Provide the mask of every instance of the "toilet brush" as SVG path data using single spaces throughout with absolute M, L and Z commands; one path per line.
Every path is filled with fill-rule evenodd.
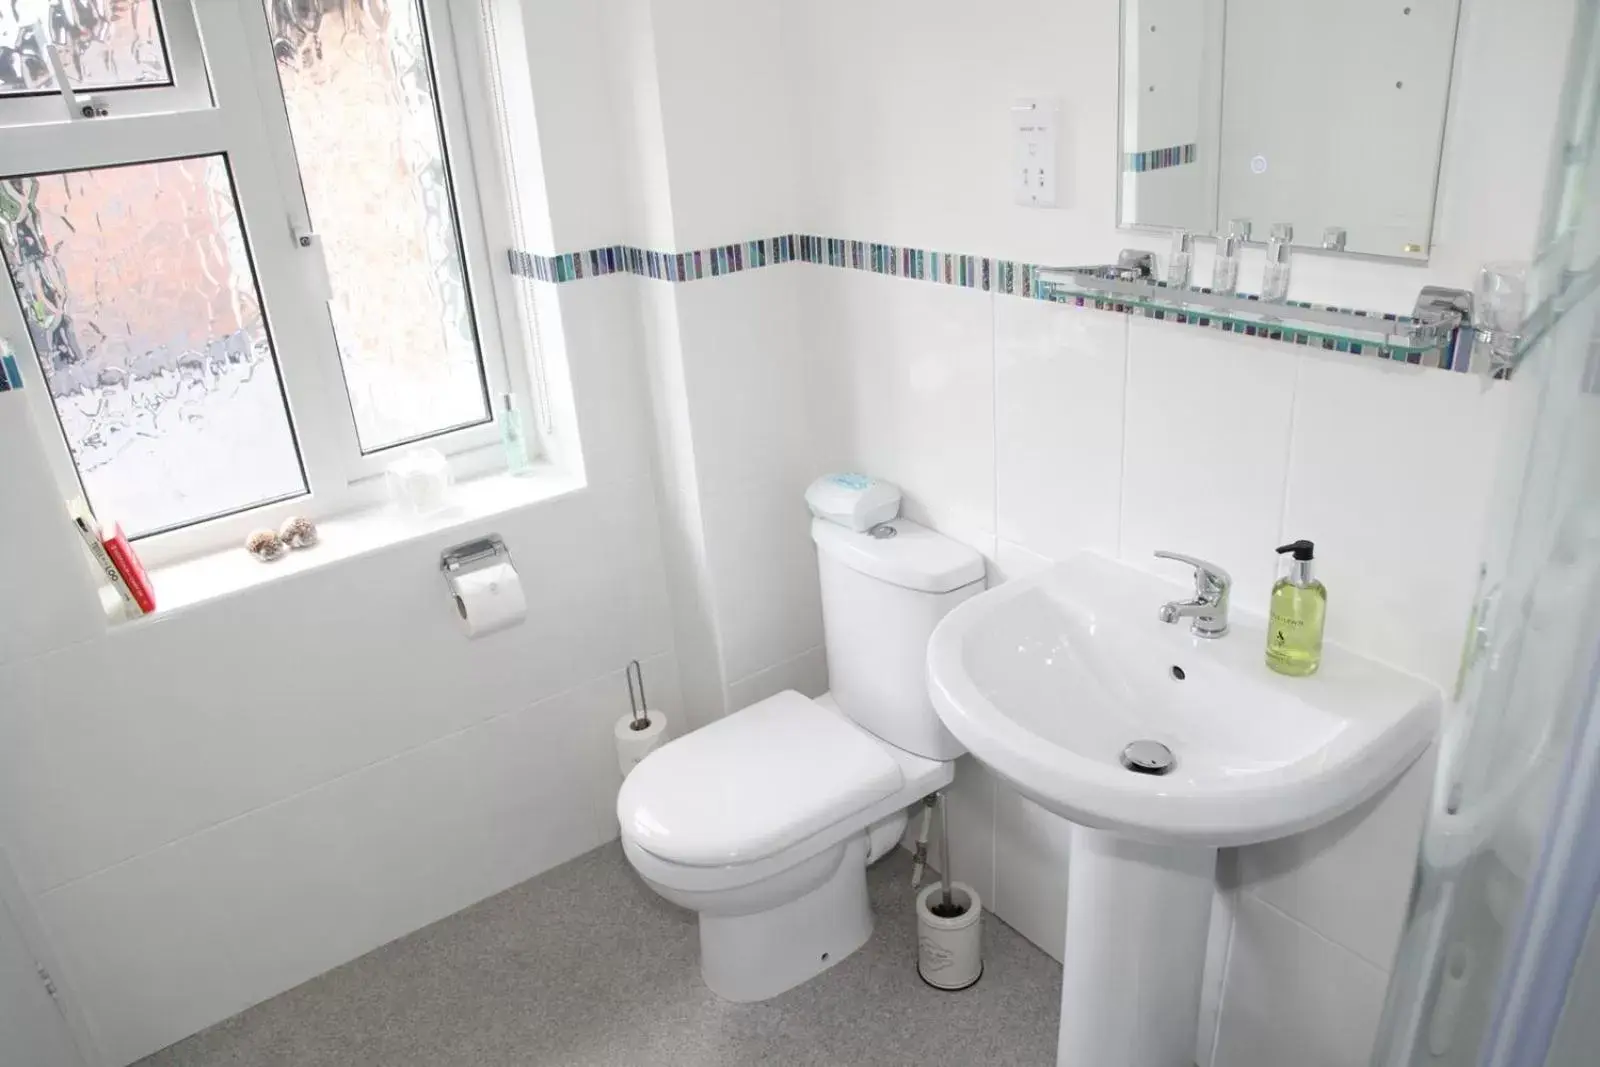
M 926 886 L 916 897 L 919 951 L 918 972 L 926 983 L 941 990 L 954 991 L 968 988 L 981 978 L 983 968 L 981 952 L 981 900 L 970 886 L 955 881 L 952 877 L 947 795 L 937 795 L 940 820 L 941 877 L 939 884 Z M 933 900 L 936 889 L 940 896 Z
M 938 808 L 940 831 L 940 845 L 942 866 L 941 875 L 941 902 L 933 908 L 933 914 L 941 918 L 954 918 L 962 914 L 965 909 L 957 907 L 952 890 L 952 867 L 949 837 L 948 801 L 945 793 L 940 793 Z

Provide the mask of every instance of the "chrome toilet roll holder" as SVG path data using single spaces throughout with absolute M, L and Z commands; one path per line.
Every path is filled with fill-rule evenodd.
M 492 534 L 485 537 L 462 543 L 448 548 L 440 556 L 440 570 L 445 578 L 457 610 L 463 619 L 467 618 L 465 604 L 460 594 L 459 580 L 466 575 L 503 562 L 509 565 L 513 562 L 509 551 L 500 535 Z

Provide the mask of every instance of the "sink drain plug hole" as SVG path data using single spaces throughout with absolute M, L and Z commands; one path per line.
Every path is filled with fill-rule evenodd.
M 1121 763 L 1127 769 L 1135 773 L 1158 776 L 1168 774 L 1175 766 L 1175 758 L 1170 748 L 1159 742 L 1152 740 L 1138 740 L 1127 745 L 1121 753 Z

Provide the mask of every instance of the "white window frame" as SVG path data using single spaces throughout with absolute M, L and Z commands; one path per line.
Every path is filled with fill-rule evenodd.
M 105 117 L 66 121 L 57 102 L 57 121 L 4 127 L 4 103 L 0 108 L 0 176 L 65 171 L 217 154 L 226 155 L 308 490 L 305 494 L 138 539 L 138 549 L 149 566 L 241 544 L 246 535 L 298 514 L 320 519 L 379 503 L 384 498 L 383 469 L 402 451 L 419 445 L 445 452 L 457 477 L 491 473 L 505 467 L 499 442 L 500 394 L 510 392 L 525 414 L 534 410 L 522 324 L 504 251 L 511 246 L 511 215 L 493 114 L 469 114 L 465 100 L 489 100 L 483 45 L 472 0 L 420 0 L 430 49 L 467 282 L 487 389 L 488 421 L 362 454 L 328 307 L 318 292 L 319 262 L 298 241 L 311 227 L 261 0 L 172 0 L 162 14 L 185 13 L 205 46 L 210 76 L 206 107 L 191 110 L 136 113 L 113 107 Z M 7 276 L 0 290 L 0 334 L 17 354 L 37 422 L 58 428 L 47 450 L 65 497 L 83 491 L 20 306 Z
M 82 114 L 81 107 L 103 109 L 107 115 L 127 116 L 208 108 L 213 101 L 194 10 L 188 3 L 166 3 L 156 0 L 155 6 L 166 55 L 170 85 L 130 85 L 112 88 L 56 89 L 27 94 L 0 95 L 0 128 L 29 124 L 79 120 L 94 116 Z

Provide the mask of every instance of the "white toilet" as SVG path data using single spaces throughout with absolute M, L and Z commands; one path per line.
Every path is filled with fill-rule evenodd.
M 926 645 L 933 628 L 948 611 L 983 588 L 984 566 L 979 553 L 902 518 L 864 534 L 817 518 L 811 527 L 818 554 L 831 692 L 813 701 L 793 691 L 781 692 L 663 746 L 630 772 L 617 799 L 622 841 L 629 861 L 651 887 L 667 899 L 699 913 L 702 976 L 715 994 L 743 1003 L 771 998 L 819 974 L 863 945 L 872 931 L 865 867 L 899 843 L 909 805 L 952 781 L 952 761 L 964 751 L 935 715 L 925 685 Z

